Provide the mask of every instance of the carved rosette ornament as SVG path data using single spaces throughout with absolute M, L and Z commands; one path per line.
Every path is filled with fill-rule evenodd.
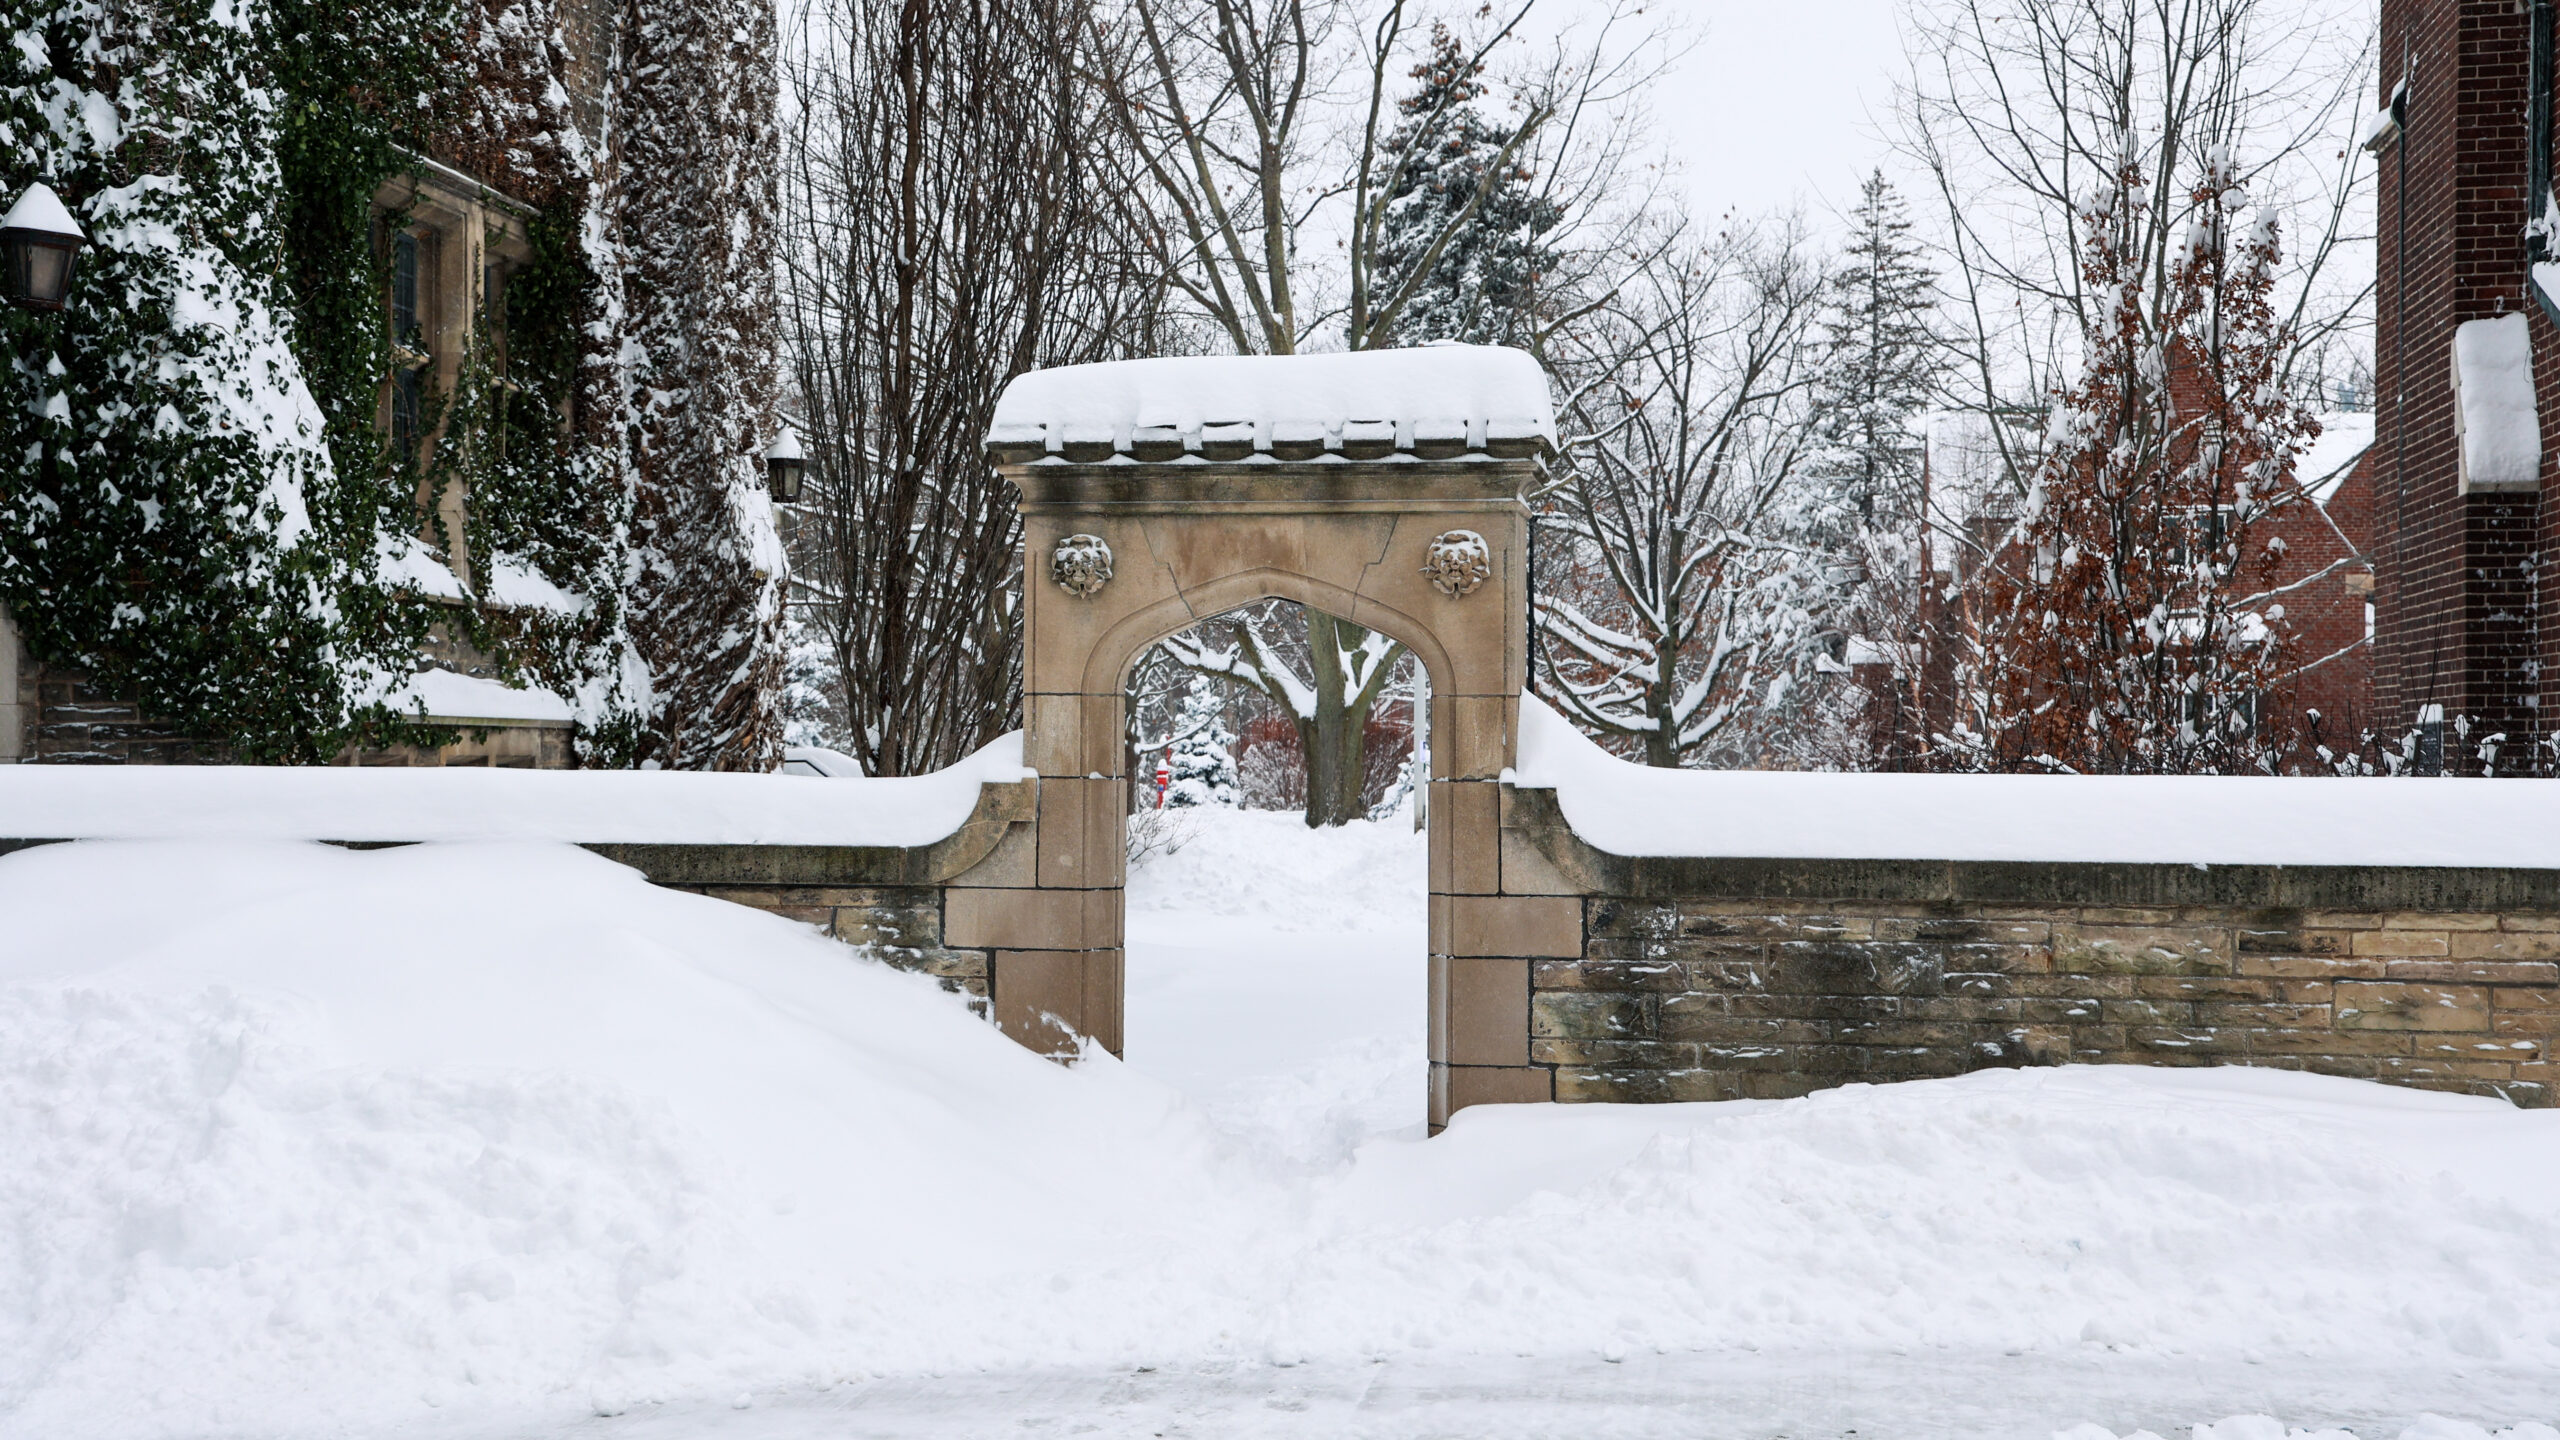
M 1080 598 L 1088 598 L 1099 592 L 1113 577 L 1113 557 L 1110 548 L 1101 537 L 1089 534 L 1075 534 L 1063 537 L 1054 548 L 1051 571 L 1053 580 L 1065 591 Z
M 1464 598 L 1492 577 L 1490 548 L 1481 534 L 1466 530 L 1454 530 L 1440 535 L 1430 544 L 1422 571 L 1440 592 L 1453 598 Z

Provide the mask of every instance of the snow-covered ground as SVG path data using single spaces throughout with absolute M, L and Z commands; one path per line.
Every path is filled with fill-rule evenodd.
M 1013 1049 L 927 982 L 870 965 L 782 920 L 667 891 L 566 846 L 457 843 L 359 854 L 288 843 L 99 842 L 0 857 L 0 1436 L 531 1437 L 1387 1436 L 1984 1437 L 2158 1433 L 2257 1412 L 2379 1440 L 2559 1440 L 2560 1236 L 2560 1114 L 2277 1072 L 2077 1070 L 2008 1073 L 1722 1106 L 1479 1109 L 1421 1141 L 1420 840 L 1391 824 L 1313 836 L 1283 817 L 1209 814 L 1192 845 L 1140 868 L 1132 888 L 1129 1059 L 1060 1069 Z M 2241 1421 L 2195 1440 L 2286 1440 L 2274 1422 Z
M 1427 933 L 1424 837 L 1406 820 L 1355 823 L 1319 835 L 1293 813 L 1200 810 L 1167 812 L 1185 843 L 1173 853 L 1148 856 L 1131 874 L 1128 904 L 1126 1052 L 1132 1067 L 1185 1093 L 1234 1139 L 1299 1163 L 1340 1164 L 1362 1142 L 1377 1136 L 1421 1137 L 1426 1105 Z

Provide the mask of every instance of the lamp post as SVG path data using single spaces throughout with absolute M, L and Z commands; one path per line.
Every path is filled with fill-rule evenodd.
M 804 453 L 798 436 L 792 428 L 785 425 L 766 454 L 770 495 L 776 502 L 787 504 L 798 503 L 806 466 Z
M 0 292 L 21 309 L 43 312 L 61 312 L 65 305 L 76 255 L 86 243 L 85 233 L 49 186 L 39 183 L 31 187 L 0 220 Z

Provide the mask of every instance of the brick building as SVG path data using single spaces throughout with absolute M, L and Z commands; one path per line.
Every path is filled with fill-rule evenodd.
M 2448 773 L 2548 773 L 2553 766 L 2551 710 L 2560 692 L 2560 628 L 2542 623 L 2537 569 L 2560 535 L 2560 512 L 2539 500 L 2554 459 L 2540 439 L 2552 426 L 2560 388 L 2534 381 L 2560 354 L 2560 270 L 2536 267 L 2550 254 L 2553 0 L 2383 0 L 2379 105 L 2365 142 L 2379 162 L 2377 421 L 2370 501 L 2376 566 L 2376 720 L 2386 735 L 2419 735 L 2423 769 L 2439 749 Z
M 2275 622 L 2288 659 L 2281 693 L 2261 700 L 2286 706 L 2287 714 L 2267 716 L 2305 746 L 2289 764 L 2316 773 L 2323 747 L 2333 760 L 2374 759 L 2374 572 L 2371 521 L 2376 417 L 2367 411 L 2339 411 L 2318 416 L 2321 433 L 2296 454 L 2290 478 L 2267 510 L 2249 523 L 2246 542 L 2252 557 L 2267 556 L 2268 569 L 2250 569 L 2252 588 L 2269 593 L 2284 612 Z M 1871 700 L 1865 723 L 1890 746 L 1884 768 L 1926 768 L 1933 745 L 1959 720 L 1956 661 L 1992 619 L 1978 612 L 1978 578 L 1996 554 L 2012 565 L 2023 564 L 2008 533 L 2014 519 L 2002 490 L 1977 475 L 1956 480 L 1975 494 L 1943 511 L 1969 517 L 1933 536 L 1921 556 L 1930 581 L 1917 587 L 1914 630 L 1898 640 L 1862 641 L 1854 675 Z M 2171 390 L 2181 411 L 2201 410 L 2200 380 L 2192 366 L 2174 366 Z M 2227 487 L 2240 479 L 2236 461 L 2226 475 Z

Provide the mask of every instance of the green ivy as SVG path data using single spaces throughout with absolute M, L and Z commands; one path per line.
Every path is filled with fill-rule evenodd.
M 380 215 L 375 197 L 436 147 L 468 109 L 474 0 L 168 0 L 137 8 L 41 0 L 0 50 L 0 176 L 12 196 L 45 177 L 100 235 L 84 258 L 64 316 L 0 313 L 0 590 L 37 653 L 137 697 L 151 715 L 247 760 L 315 763 L 354 745 L 449 744 L 454 733 L 357 700 L 377 672 L 406 673 L 435 620 L 451 619 L 516 675 L 575 692 L 612 645 L 623 487 L 601 483 L 612 441 L 571 424 L 601 293 L 578 239 L 583 185 L 562 176 L 531 221 L 534 257 L 509 283 L 505 369 L 475 340 L 453 393 L 430 399 L 445 436 L 422 462 L 394 454 L 379 429 L 380 397 L 395 356 L 384 299 L 400 214 Z M 525 563 L 592 602 L 582 616 L 496 616 L 387 591 L 377 575 L 384 541 L 441 524 L 418 504 L 452 481 L 467 487 L 471 553 Z M 273 398 L 297 379 L 317 413 L 316 434 L 260 437 L 235 428 L 218 377 L 264 366 Z M 124 112 L 112 144 L 80 122 L 82 93 Z M 252 320 L 234 331 L 187 321 L 210 297 Z M 605 732 L 587 745 L 601 759 L 628 745 Z

